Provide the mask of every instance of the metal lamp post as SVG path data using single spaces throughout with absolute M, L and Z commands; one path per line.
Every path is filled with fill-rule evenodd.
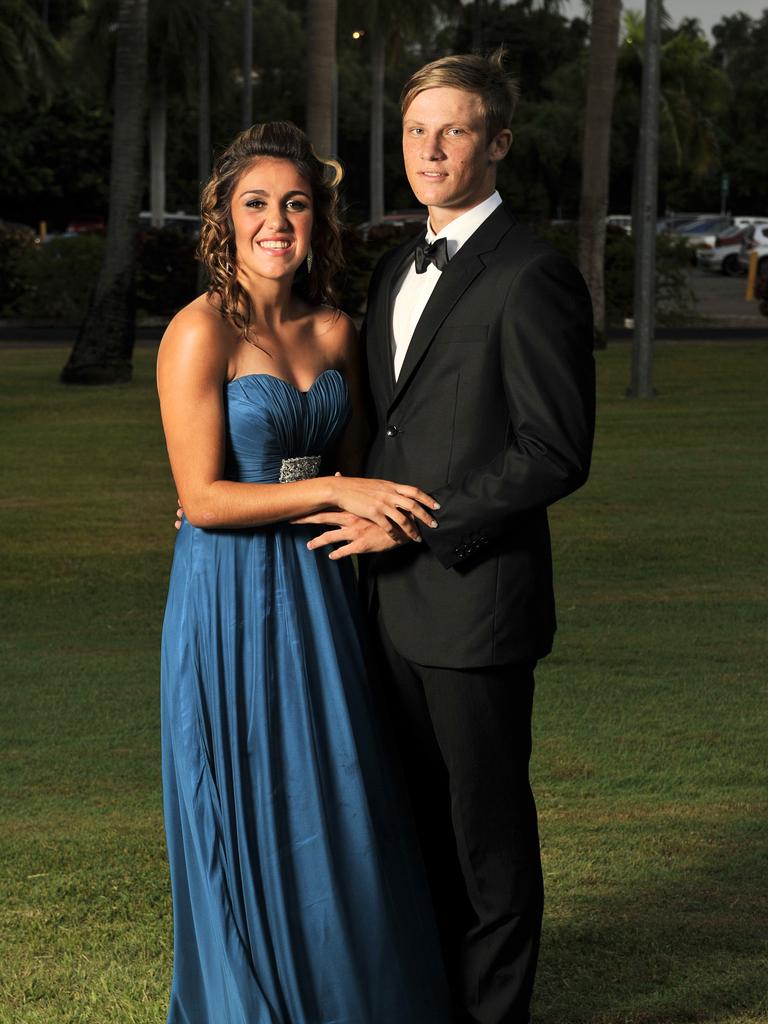
M 655 321 L 655 284 L 658 160 L 658 140 L 660 73 L 660 0 L 646 0 L 645 28 L 638 180 L 639 195 L 635 210 L 635 223 L 632 228 L 635 239 L 635 277 L 634 328 L 631 379 L 628 396 L 639 398 L 653 397 L 653 352 Z

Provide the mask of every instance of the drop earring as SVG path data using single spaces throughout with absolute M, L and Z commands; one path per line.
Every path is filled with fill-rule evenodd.
M 310 244 L 306 257 L 307 269 L 308 273 L 310 273 L 312 268 L 313 260 L 313 252 Z

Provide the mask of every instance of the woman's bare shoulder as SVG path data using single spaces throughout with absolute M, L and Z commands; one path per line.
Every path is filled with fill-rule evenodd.
M 162 344 L 167 340 L 176 342 L 187 336 L 199 337 L 206 334 L 215 333 L 221 333 L 225 325 L 224 320 L 216 304 L 204 293 L 199 296 L 178 312 L 169 323 L 164 334 Z
M 330 362 L 345 362 L 351 349 L 356 343 L 358 335 L 357 329 L 352 319 L 342 310 L 328 306 L 319 306 L 312 311 L 312 323 L 314 336 L 317 344 L 321 346 Z
M 232 344 L 232 328 L 222 316 L 218 308 L 206 295 L 201 295 L 178 312 L 170 322 L 162 338 L 158 354 L 158 370 L 165 364 L 175 364 L 179 361 L 186 363 L 193 362 L 206 370 L 221 369 L 226 370 Z

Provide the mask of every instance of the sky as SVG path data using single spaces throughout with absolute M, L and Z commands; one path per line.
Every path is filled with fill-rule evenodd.
M 754 18 L 759 17 L 764 9 L 768 9 L 768 0 L 665 0 L 665 5 L 675 24 L 685 17 L 697 17 L 704 29 L 709 33 L 713 24 L 717 23 L 723 16 L 733 14 L 741 11 Z M 568 0 L 566 13 L 571 16 L 580 15 L 583 10 L 582 0 Z M 644 10 L 645 6 L 644 0 L 622 0 L 625 8 Z

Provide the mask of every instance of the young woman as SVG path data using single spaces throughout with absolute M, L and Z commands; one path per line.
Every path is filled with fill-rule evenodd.
M 158 389 L 171 466 L 185 515 L 176 543 L 163 633 L 162 706 L 164 804 L 174 906 L 174 974 L 168 1024 L 443 1024 L 450 1015 L 431 910 L 412 836 L 394 791 L 370 710 L 355 618 L 350 562 L 306 547 L 318 529 L 294 521 L 331 508 L 364 517 L 391 537 L 419 537 L 415 519 L 431 525 L 434 500 L 414 486 L 353 476 L 363 440 L 355 331 L 350 321 L 330 304 L 330 281 L 340 253 L 335 194 L 339 169 L 317 159 L 303 133 L 288 123 L 256 125 L 239 135 L 219 161 L 204 191 L 200 252 L 209 272 L 210 288 L 175 317 L 162 341 L 158 361 Z

